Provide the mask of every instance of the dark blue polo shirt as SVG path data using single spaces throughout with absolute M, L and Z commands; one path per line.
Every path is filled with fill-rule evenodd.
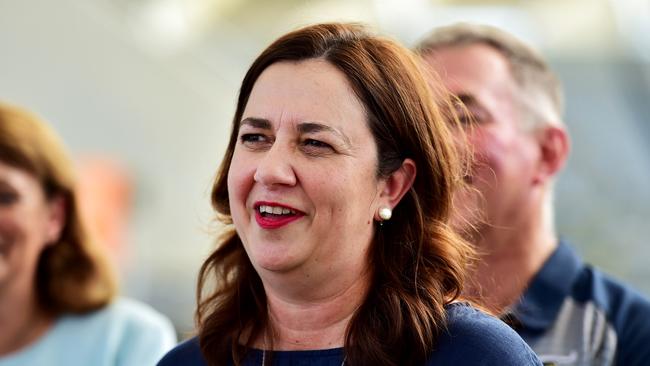
M 634 290 L 584 263 L 567 244 L 561 241 L 559 246 L 533 280 L 519 303 L 513 308 L 514 328 L 534 350 L 545 364 L 566 365 L 595 365 L 646 366 L 650 365 L 650 302 Z
M 457 303 L 447 306 L 447 315 L 448 319 L 447 328 L 441 335 L 431 358 L 427 361 L 426 366 L 442 365 L 515 366 L 541 365 L 538 359 L 521 338 L 511 329 L 501 321 L 485 314 L 465 304 Z M 304 351 L 274 351 L 273 356 L 274 365 L 281 366 L 340 366 L 343 361 L 344 353 L 342 348 L 335 349 Z M 157 366 L 170 366 L 174 365 L 191 366 L 206 366 L 196 338 L 192 338 L 173 349 L 159 362 Z M 243 365 L 249 366 L 262 364 L 262 351 L 253 349 Z

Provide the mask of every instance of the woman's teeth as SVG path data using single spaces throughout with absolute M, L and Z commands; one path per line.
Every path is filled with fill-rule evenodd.
M 287 208 L 276 206 L 259 205 L 258 209 L 261 214 L 268 213 L 268 214 L 281 215 L 289 215 L 287 214 L 296 215 L 295 211 L 292 210 Z

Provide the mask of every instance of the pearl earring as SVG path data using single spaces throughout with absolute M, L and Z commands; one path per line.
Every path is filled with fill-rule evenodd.
M 389 220 L 392 216 L 392 211 L 390 208 L 386 207 L 382 207 L 379 211 L 379 217 L 384 221 Z

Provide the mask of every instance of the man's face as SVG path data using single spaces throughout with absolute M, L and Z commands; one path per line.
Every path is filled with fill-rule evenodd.
M 470 174 L 467 178 L 470 186 L 455 197 L 456 212 L 453 223 L 462 230 L 472 224 L 478 231 L 478 235 L 485 234 L 490 230 L 516 228 L 532 203 L 535 170 L 541 152 L 533 134 L 522 129 L 522 109 L 517 101 L 520 90 L 512 76 L 506 59 L 495 50 L 485 45 L 472 45 L 444 48 L 430 52 L 424 56 L 427 66 L 438 73 L 444 85 L 462 100 L 473 119 L 473 123 L 469 122 L 468 116 L 461 114 L 468 144 L 473 156 Z

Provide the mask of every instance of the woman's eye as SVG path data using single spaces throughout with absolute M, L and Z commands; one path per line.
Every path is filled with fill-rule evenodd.
M 256 146 L 268 143 L 268 139 L 265 135 L 261 134 L 256 134 L 253 133 L 249 134 L 245 134 L 241 135 L 240 139 L 243 144 L 249 146 Z
M 328 149 L 332 149 L 332 146 L 324 142 L 317 140 L 311 139 L 308 139 L 304 140 L 303 145 L 311 148 Z
M 0 205 L 10 205 L 14 203 L 18 200 L 18 196 L 15 193 L 11 192 L 0 192 Z

